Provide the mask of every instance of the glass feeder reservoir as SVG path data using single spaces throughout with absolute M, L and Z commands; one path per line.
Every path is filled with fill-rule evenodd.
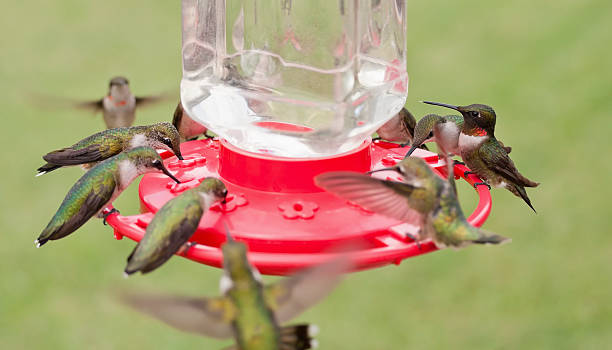
M 290 157 L 315 157 L 333 155 L 354 149 L 403 106 L 407 97 L 406 48 L 406 17 L 405 0 L 279 0 L 273 1 L 251 0 L 182 0 L 183 29 L 181 99 L 189 115 L 232 144 L 248 151 Z

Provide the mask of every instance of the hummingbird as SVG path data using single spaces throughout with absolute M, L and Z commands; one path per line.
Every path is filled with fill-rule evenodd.
M 183 193 L 165 203 L 163 207 L 157 212 L 147 228 L 144 236 L 134 249 L 128 258 L 125 270 L 126 276 L 141 270 L 143 274 L 152 271 L 163 264 L 177 252 L 185 252 L 192 246 L 187 242 L 196 230 L 203 214 L 217 201 L 224 203 L 227 195 L 227 190 L 224 184 L 218 179 L 210 177 L 204 179 L 200 185 Z
M 233 337 L 237 343 L 226 350 L 298 350 L 315 348 L 317 343 L 313 336 L 319 331 L 315 325 L 304 324 L 280 326 L 320 301 L 340 282 L 342 273 L 348 272 L 350 259 L 333 259 L 320 265 L 301 271 L 292 276 L 268 285 L 263 284 L 260 273 L 248 262 L 246 245 L 233 239 L 227 230 L 228 238 L 222 246 L 224 272 L 220 282 L 221 296 L 209 298 L 149 295 L 125 295 L 124 301 L 133 307 L 158 319 L 180 330 L 221 339 Z
M 435 141 L 438 145 L 439 150 L 442 149 L 448 153 L 454 155 L 461 155 L 458 143 L 460 134 L 464 123 L 464 119 L 462 115 L 451 115 L 441 116 L 434 114 L 429 114 L 419 120 L 414 129 L 414 137 L 410 150 L 406 153 L 406 157 L 410 156 L 415 150 L 425 142 L 431 141 Z M 499 141 L 508 154 L 511 152 L 511 147 L 506 147 Z
M 496 120 L 496 114 L 492 107 L 481 104 L 473 104 L 466 106 L 457 106 L 434 102 L 424 101 L 424 103 L 450 108 L 459 111 L 465 120 L 459 136 L 458 145 L 461 151 L 461 156 L 463 160 L 473 173 L 484 179 L 487 182 L 474 184 L 476 186 L 481 184 L 498 187 L 505 188 L 518 197 L 522 198 L 529 207 L 535 212 L 524 187 L 537 187 L 539 183 L 529 180 L 520 173 L 508 155 L 507 149 L 498 141 L 494 135 Z
M 133 126 L 135 118 L 135 112 L 136 108 L 147 104 L 151 104 L 159 101 L 163 98 L 160 96 L 147 96 L 141 97 L 133 95 L 129 87 L 129 81 L 124 77 L 118 76 L 111 79 L 109 83 L 109 89 L 107 95 L 98 100 L 82 102 L 76 104 L 76 108 L 81 108 L 92 109 L 97 112 L 101 110 L 103 113 L 103 119 L 108 129 Z
M 178 131 L 180 136 L 181 142 L 188 141 L 196 140 L 198 136 L 203 135 L 207 138 L 212 138 L 207 133 L 208 129 L 203 125 L 197 122 L 190 117 L 185 111 L 180 100 L 179 101 L 176 108 L 174 113 L 172 123 Z
M 400 142 L 402 147 L 411 143 L 414 137 L 415 127 L 417 123 L 415 118 L 406 108 L 402 108 L 398 113 L 384 124 L 376 131 L 379 137 L 384 140 L 394 142 Z M 428 148 L 423 145 L 424 150 Z
M 439 248 L 449 246 L 459 248 L 473 243 L 480 244 L 498 244 L 510 240 L 502 236 L 484 231 L 469 224 L 465 218 L 456 195 L 453 185 L 435 174 L 422 158 L 410 157 L 404 159 L 393 167 L 376 170 L 371 172 L 390 170 L 398 173 L 403 177 L 404 182 L 379 179 L 363 174 L 352 172 L 332 172 L 324 173 L 315 177 L 315 182 L 319 187 L 357 204 L 364 208 L 398 220 L 420 226 L 419 239 L 431 238 Z M 453 174 L 449 172 L 449 178 L 454 181 Z M 417 238 L 411 237 L 417 242 Z
M 142 146 L 147 146 L 156 149 L 164 149 L 173 152 L 179 160 L 183 159 L 180 149 L 180 141 L 179 134 L 172 124 L 165 122 L 150 125 L 127 127 L 104 130 L 79 141 L 71 146 L 50 152 L 42 157 L 47 163 L 37 169 L 39 176 L 64 166 L 81 165 L 87 170 L 98 162 L 104 160 L 129 149 Z
M 100 217 L 104 217 L 108 215 L 101 215 L 104 208 L 115 200 L 120 194 L 134 179 L 143 174 L 153 172 L 162 172 L 178 183 L 181 182 L 166 169 L 159 155 L 154 149 L 147 147 L 137 147 L 100 162 L 80 178 L 71 188 L 53 217 L 35 242 L 38 248 L 50 240 L 56 240 L 64 237 L 75 231 L 96 214 Z

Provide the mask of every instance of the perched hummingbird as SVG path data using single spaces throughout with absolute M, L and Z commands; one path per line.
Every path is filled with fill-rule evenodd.
M 129 275 L 138 271 L 145 273 L 152 271 L 167 261 L 178 251 L 187 251 L 190 246 L 187 242 L 196 230 L 203 214 L 217 201 L 225 201 L 227 190 L 223 182 L 215 178 L 210 177 L 205 179 L 198 187 L 186 191 L 180 195 L 170 200 L 157 212 L 147 228 L 144 236 L 134 249 L 128 258 L 124 274 Z
M 315 348 L 317 344 L 312 338 L 317 331 L 316 326 L 305 324 L 280 327 L 281 324 L 295 317 L 324 298 L 340 282 L 341 274 L 349 270 L 349 259 L 336 259 L 303 271 L 270 285 L 264 286 L 259 271 L 248 262 L 246 245 L 232 239 L 228 234 L 228 238 L 222 247 L 224 273 L 220 281 L 221 297 L 205 298 L 166 296 L 139 295 L 125 296 L 124 300 L 133 307 L 163 321 L 180 330 L 221 339 L 233 337 L 237 343 L 226 350 L 298 350 Z
M 176 108 L 174 113 L 172 123 L 179 133 L 180 134 L 181 142 L 195 140 L 201 135 L 205 135 L 205 137 L 210 138 L 210 137 L 207 133 L 207 128 L 203 125 L 197 122 L 190 117 L 185 111 L 180 100 L 179 101 Z
M 322 174 L 315 177 L 315 183 L 326 190 L 355 203 L 367 209 L 420 227 L 419 239 L 431 238 L 439 248 L 447 246 L 460 247 L 473 243 L 484 244 L 499 244 L 509 239 L 477 228 L 467 222 L 462 211 L 452 184 L 436 175 L 422 158 L 410 157 L 404 159 L 394 167 L 381 169 L 375 171 L 391 170 L 397 172 L 404 178 L 405 182 L 399 182 L 379 179 L 363 174 L 351 172 L 331 172 Z M 453 174 L 448 174 L 451 179 Z
M 384 124 L 376 131 L 380 138 L 387 141 L 396 142 L 400 142 L 404 148 L 404 146 L 411 143 L 414 137 L 416 121 L 415 117 L 405 108 L 402 108 L 402 110 Z M 424 150 L 428 148 L 423 145 Z
M 160 96 L 150 96 L 142 97 L 134 96 L 130 90 L 129 85 L 129 81 L 124 77 L 119 76 L 111 79 L 109 83 L 109 90 L 107 95 L 101 99 L 93 101 L 87 101 L 76 104 L 76 107 L 81 108 L 93 109 L 96 111 L 102 111 L 105 124 L 108 129 L 123 127 L 129 127 L 134 123 L 136 107 L 157 102 L 163 98 Z
M 426 103 L 446 107 L 459 111 L 465 120 L 459 136 L 458 145 L 461 151 L 461 156 L 466 165 L 477 175 L 485 180 L 487 185 L 506 188 L 515 195 L 523 199 L 531 209 L 536 212 L 526 192 L 524 187 L 536 187 L 540 184 L 530 180 L 520 174 L 513 162 L 508 155 L 508 151 L 504 147 L 494 136 L 494 132 L 496 121 L 496 114 L 490 106 L 479 104 L 474 104 L 466 106 L 457 106 L 440 103 L 423 101 Z
M 441 116 L 434 114 L 429 114 L 419 120 L 414 129 L 414 139 L 410 148 L 405 157 L 410 156 L 415 150 L 425 142 L 434 141 L 438 144 L 439 149 L 443 149 L 448 153 L 455 155 L 461 155 L 458 143 L 460 134 L 464 123 L 464 118 L 460 115 L 453 115 Z M 511 152 L 511 147 L 506 147 L 499 141 L 508 154 Z
M 414 136 L 411 147 L 406 154 L 406 157 L 410 156 L 414 150 L 427 141 L 436 141 L 439 147 L 442 147 L 446 153 L 456 154 L 460 154 L 457 143 L 460 132 L 464 122 L 461 116 L 448 115 L 443 117 L 435 114 L 429 114 L 419 120 L 414 129 Z
M 180 150 L 179 134 L 172 124 L 166 122 L 145 126 L 139 126 L 109 129 L 94 134 L 68 147 L 48 153 L 42 157 L 47 163 L 37 169 L 39 176 L 64 166 L 81 165 L 86 169 L 92 167 L 95 163 L 111 157 L 126 150 L 142 146 L 147 146 L 156 149 L 164 149 L 173 152 L 179 159 L 183 159 Z
M 103 161 L 95 166 L 78 180 L 65 197 L 59 208 L 46 227 L 35 242 L 38 248 L 50 240 L 57 240 L 70 234 L 80 227 L 96 214 L 100 217 L 101 211 L 116 198 L 136 177 L 149 172 L 162 172 L 178 183 L 181 182 L 164 167 L 161 157 L 154 149 L 147 147 L 137 147 Z

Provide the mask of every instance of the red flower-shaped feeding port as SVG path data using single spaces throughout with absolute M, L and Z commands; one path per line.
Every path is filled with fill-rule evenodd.
M 297 200 L 298 201 L 284 202 L 278 205 L 278 209 L 282 212 L 283 217 L 287 219 L 294 219 L 298 218 L 307 219 L 312 219 L 319 207 L 316 203 L 312 202 Z

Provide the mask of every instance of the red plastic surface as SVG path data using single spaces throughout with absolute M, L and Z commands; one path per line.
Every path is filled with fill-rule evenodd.
M 197 242 L 184 256 L 198 262 L 218 267 L 222 264 L 221 246 L 225 240 L 223 221 L 226 221 L 235 239 L 245 242 L 249 247 L 249 260 L 264 274 L 285 275 L 297 270 L 329 259 L 335 250 L 345 247 L 355 247 L 351 253 L 356 265 L 356 270 L 378 267 L 392 263 L 399 264 L 403 259 L 437 250 L 435 244 L 429 240 L 421 242 L 420 249 L 405 233 L 417 235 L 418 227 L 370 212 L 322 190 L 314 185 L 312 178 L 317 174 L 337 170 L 347 170 L 361 172 L 391 166 L 400 161 L 407 149 L 385 141 L 366 142 L 355 150 L 337 156 L 317 159 L 294 159 L 274 157 L 246 152 L 224 142 L 206 139 L 183 143 L 181 149 L 185 160 L 181 161 L 167 153 L 165 164 L 183 183 L 178 184 L 161 174 L 146 174 L 141 181 L 139 191 L 143 214 L 131 216 L 111 215 L 106 220 L 114 229 L 116 238 L 128 237 L 136 241 L 141 239 L 154 213 L 170 199 L 187 189 L 197 186 L 204 177 L 217 176 L 225 183 L 229 193 L 226 208 L 216 205 L 203 215 L 198 229 L 190 240 Z M 491 209 L 491 196 L 486 186 L 479 186 L 477 190 L 479 197 L 478 206 L 468 219 L 475 227 L 483 224 Z M 445 165 L 436 154 L 418 149 L 414 154 L 425 159 L 439 175 L 444 176 Z M 454 168 L 456 177 L 462 177 L 466 167 L 457 164 Z M 471 175 L 465 180 L 471 184 L 479 181 L 478 177 Z M 391 173 L 380 173 L 384 175 L 396 176 Z

